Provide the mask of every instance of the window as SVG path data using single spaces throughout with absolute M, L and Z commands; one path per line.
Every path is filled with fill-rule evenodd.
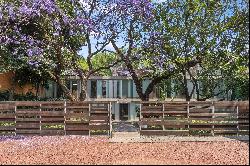
M 102 81 L 102 97 L 105 98 L 106 98 L 106 81 Z
M 120 82 L 121 81 L 117 80 L 117 98 L 120 98 Z
M 95 80 L 93 81 L 91 81 L 91 93 L 90 97 L 92 98 L 96 98 L 97 96 L 97 81 Z
M 122 97 L 127 98 L 128 96 L 128 80 L 122 80 Z
M 133 93 L 134 89 L 133 84 L 133 80 L 128 81 L 130 82 L 130 97 L 133 98 Z
M 66 85 L 69 90 L 71 89 L 71 86 L 70 85 L 71 81 L 70 80 L 66 80 Z
M 71 91 L 74 96 L 78 97 L 78 92 L 77 94 L 78 90 L 78 85 L 77 80 L 72 80 L 72 91 Z

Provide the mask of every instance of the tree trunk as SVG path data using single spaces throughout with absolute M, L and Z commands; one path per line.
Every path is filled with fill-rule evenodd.
M 35 87 L 36 85 L 36 96 L 38 99 L 39 87 L 39 83 L 36 83 Z
M 12 101 L 14 100 L 15 86 L 15 82 L 13 78 L 14 78 L 14 76 L 11 80 L 11 85 L 9 91 L 9 99 L 7 100 Z
M 81 89 L 80 96 L 80 100 L 84 101 L 86 99 L 87 95 L 87 83 L 88 79 L 84 78 L 85 77 L 80 76 L 81 82 Z
M 73 96 L 69 89 L 65 86 L 64 82 L 59 78 L 60 77 L 56 75 L 55 78 L 56 76 L 56 81 L 61 88 L 64 93 L 69 99 L 69 100 L 74 101 L 76 101 L 76 99 L 74 95 Z
M 190 97 L 191 98 L 188 91 L 188 85 L 186 84 L 188 84 L 186 76 L 186 73 L 184 69 L 182 72 L 184 79 L 184 85 L 183 83 L 184 88 L 186 101 L 190 101 Z

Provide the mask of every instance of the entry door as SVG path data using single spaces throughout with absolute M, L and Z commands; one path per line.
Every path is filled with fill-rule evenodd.
M 128 104 L 120 104 L 120 120 L 128 120 Z

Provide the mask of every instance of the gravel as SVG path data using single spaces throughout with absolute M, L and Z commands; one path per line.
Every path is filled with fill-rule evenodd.
M 26 137 L 22 136 L 6 137 L 1 136 L 0 139 L 0 164 L 16 165 L 17 164 L 38 164 L 42 165 L 49 164 L 51 165 L 56 164 L 64 165 L 65 164 L 101 164 L 105 165 L 120 164 L 137 164 L 144 165 L 148 164 L 161 165 L 175 165 L 180 164 L 185 165 L 189 164 L 196 165 L 209 165 L 213 164 L 234 165 L 249 165 L 249 142 L 245 142 L 236 140 L 228 141 L 193 142 L 177 141 L 143 143 L 133 142 L 135 143 L 111 143 L 107 137 L 95 137 L 73 136 L 38 136 Z

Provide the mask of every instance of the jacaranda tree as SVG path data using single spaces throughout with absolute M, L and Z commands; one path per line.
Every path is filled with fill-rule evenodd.
M 101 2 L 94 0 L 79 1 L 67 0 L 40 0 L 8 1 L 2 0 L 0 8 L 0 39 L 1 59 L 4 59 L 1 65 L 4 68 L 17 69 L 23 65 L 29 64 L 31 66 L 37 71 L 41 70 L 50 74 L 50 78 L 59 84 L 62 91 L 67 95 L 70 100 L 75 100 L 75 96 L 70 93 L 69 89 L 65 86 L 65 82 L 63 78 L 65 72 L 69 70 L 77 71 L 81 79 L 82 85 L 82 99 L 84 99 L 86 95 L 86 81 L 90 75 L 103 69 L 108 68 L 114 64 L 104 64 L 98 68 L 93 69 L 92 58 L 98 53 L 104 50 L 105 46 L 109 44 L 109 36 L 105 36 L 103 32 L 105 28 L 107 21 L 106 17 L 110 16 L 111 8 L 107 7 L 109 3 L 105 2 Z M 84 70 L 79 63 L 80 56 L 78 53 L 86 44 L 88 48 L 87 62 L 88 68 Z M 95 44 L 92 44 L 91 40 L 98 40 Z
M 197 83 L 205 79 L 208 82 L 213 83 L 211 87 L 206 86 L 210 91 L 204 98 L 210 98 L 213 93 L 209 93 L 215 90 L 218 81 L 221 82 L 216 74 L 220 71 L 222 66 L 225 66 L 232 57 L 230 53 L 233 49 L 232 44 L 237 41 L 233 38 L 239 31 L 232 32 L 232 28 L 227 25 L 231 22 L 233 17 L 238 20 L 233 13 L 241 10 L 235 8 L 233 1 L 189 1 L 191 0 L 182 1 L 172 0 L 159 3 L 154 3 L 148 0 L 143 0 L 133 1 L 117 1 L 117 13 L 118 15 L 116 19 L 118 23 L 116 29 L 122 30 L 124 34 L 120 35 L 124 40 L 124 44 L 122 48 L 117 45 L 117 38 L 111 41 L 116 51 L 122 58 L 135 83 L 137 92 L 139 96 L 142 100 L 148 100 L 150 94 L 155 86 L 165 80 L 174 79 L 178 79 L 182 82 L 182 86 L 187 100 L 191 99 L 192 95 L 196 92 L 198 97 L 200 96 L 200 91 L 205 91 Z M 142 90 L 142 80 L 149 77 L 151 81 L 145 91 Z M 202 69 L 203 73 L 196 78 L 190 70 L 197 70 L 198 65 Z M 243 3 L 237 7 L 242 9 L 247 6 Z M 192 89 L 188 89 L 188 83 L 194 84 Z M 144 73 L 136 71 L 140 68 Z M 212 78 L 217 81 L 211 81 Z M 237 63 L 235 60 L 233 63 Z

